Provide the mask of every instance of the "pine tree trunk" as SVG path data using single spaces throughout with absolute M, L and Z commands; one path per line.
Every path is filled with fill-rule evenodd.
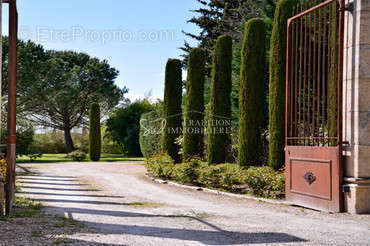
M 74 151 L 74 146 L 71 134 L 71 129 L 67 128 L 65 128 L 64 131 L 64 135 L 65 139 L 66 149 L 67 153 L 69 153 L 73 151 Z

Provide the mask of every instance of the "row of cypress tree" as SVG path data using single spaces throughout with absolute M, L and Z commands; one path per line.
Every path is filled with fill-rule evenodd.
M 270 51 L 269 107 L 266 100 L 267 96 L 266 35 L 264 20 L 256 18 L 248 21 L 245 28 L 242 51 L 241 75 L 239 93 L 239 165 L 252 165 L 260 162 L 262 140 L 261 136 L 268 123 L 267 108 L 269 108 L 269 164 L 276 169 L 282 168 L 284 162 L 285 87 L 286 33 L 287 20 L 291 15 L 293 7 L 298 0 L 280 0 L 276 9 Z M 204 91 L 206 54 L 202 49 L 196 48 L 191 51 L 188 58 L 188 74 L 186 86 L 187 91 L 184 117 L 183 144 L 183 160 L 196 156 L 202 157 L 204 145 L 204 132 L 200 129 L 204 126 L 198 122 L 204 122 Z M 232 39 L 227 34 L 218 38 L 214 52 L 212 67 L 210 113 L 208 123 L 224 119 L 231 119 L 231 107 L 230 100 L 231 87 Z M 164 107 L 164 117 L 168 120 L 164 132 L 164 151 L 174 158 L 178 162 L 182 161 L 179 155 L 179 146 L 174 143 L 180 132 L 173 129 L 182 129 L 181 105 L 182 95 L 181 61 L 170 59 L 167 64 L 166 73 Z M 213 132 L 208 124 L 208 163 L 216 164 L 225 162 L 231 139 L 228 126 L 224 127 L 223 132 Z

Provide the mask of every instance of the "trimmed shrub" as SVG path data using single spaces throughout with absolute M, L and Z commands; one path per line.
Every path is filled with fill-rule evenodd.
M 269 96 L 269 165 L 276 170 L 280 169 L 284 165 L 285 155 L 284 151 L 285 143 L 284 139 L 285 137 L 285 116 L 286 76 L 286 60 L 287 38 L 287 21 L 292 15 L 293 6 L 297 4 L 299 0 L 280 0 L 277 5 L 275 14 L 271 39 L 270 56 L 270 73 Z
M 223 170 L 221 174 L 221 176 L 220 183 L 223 188 L 229 190 L 234 190 L 234 187 L 238 185 L 242 184 L 242 178 L 243 170 L 239 165 L 235 164 L 228 163 L 226 164 L 221 164 L 220 168 Z
M 251 164 L 255 165 L 261 162 L 262 147 L 262 133 L 266 126 L 267 113 L 266 92 L 267 85 L 265 76 L 266 72 L 266 67 L 265 42 L 266 36 L 265 25 L 262 19 L 255 18 L 248 21 L 246 25 L 245 30 L 242 51 L 242 57 L 240 83 L 239 108 L 239 164 L 243 166 L 247 166 Z
M 95 161 L 99 161 L 101 153 L 101 135 L 100 114 L 100 107 L 98 103 L 93 103 L 90 105 L 89 124 L 89 150 L 90 160 Z
M 86 159 L 87 157 L 86 153 L 80 150 L 75 150 L 77 151 L 74 151 L 68 154 L 67 157 L 73 159 L 71 160 L 76 161 L 80 162 Z
M 156 110 L 146 113 L 141 116 L 140 125 L 140 135 L 139 139 L 141 151 L 145 158 L 149 158 L 162 152 L 162 138 L 163 120 L 162 118 L 163 114 L 163 110 L 160 108 Z
M 147 169 L 154 177 L 169 180 L 174 180 L 181 183 L 199 185 L 207 187 L 242 193 L 250 193 L 258 196 L 270 198 L 279 198 L 284 194 L 285 188 L 285 172 L 274 171 L 271 167 L 251 167 L 247 170 L 236 164 L 231 164 L 229 163 L 217 165 L 211 165 L 204 163 L 199 159 L 193 159 L 188 162 L 174 165 L 174 161 L 169 155 L 165 154 L 151 157 L 146 162 Z
M 221 165 L 209 165 L 211 166 L 205 165 L 204 167 L 203 165 L 199 173 L 199 175 L 198 182 L 202 184 L 207 187 L 209 187 L 220 188 L 221 186 L 221 182 L 220 184 L 221 177 L 223 170 L 220 166 Z
M 197 48 L 190 51 L 188 61 L 187 91 L 186 98 L 185 119 L 184 128 L 183 151 L 183 160 L 185 161 L 193 157 L 203 157 L 204 145 L 203 141 L 204 135 L 204 109 L 205 111 L 204 102 L 204 94 L 205 72 L 205 62 L 206 56 L 204 50 Z
M 270 167 L 267 166 L 263 167 L 251 167 L 245 172 L 244 178 L 242 182 L 248 186 L 250 193 L 258 196 L 265 197 L 275 198 L 279 197 L 284 194 L 285 188 L 285 173 L 276 171 Z
M 232 71 L 232 38 L 228 35 L 223 35 L 218 38 L 216 44 L 215 53 L 213 58 L 210 107 L 210 122 L 216 122 L 216 124 L 209 124 L 208 129 L 208 162 L 211 164 L 215 164 L 224 163 L 227 155 L 227 150 L 231 143 L 231 98 L 231 91 L 232 81 L 231 77 Z M 217 121 L 225 123 L 225 124 L 217 123 Z
M 161 154 L 163 155 L 159 155 L 151 156 L 153 157 L 147 159 L 146 164 L 147 169 L 154 177 L 164 179 L 170 179 L 172 178 L 172 174 L 174 167 L 174 160 L 167 154 Z
M 181 133 L 182 121 L 182 107 L 181 109 L 182 101 L 182 65 L 180 60 L 176 59 L 169 59 L 166 66 L 165 79 L 164 107 L 163 112 L 164 118 L 166 121 L 165 127 L 163 133 L 163 151 L 171 156 L 177 163 L 181 161 L 181 157 L 179 154 L 180 145 L 175 144 L 175 140 L 179 137 Z
M 173 177 L 175 180 L 185 184 L 192 184 L 197 183 L 197 182 L 199 175 L 199 169 L 202 164 L 201 160 L 199 159 L 192 159 L 188 162 L 184 163 L 175 165 L 174 169 L 173 170 Z

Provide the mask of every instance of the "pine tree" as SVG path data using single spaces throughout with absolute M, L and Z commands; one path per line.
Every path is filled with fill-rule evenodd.
M 266 126 L 267 113 L 266 92 L 267 83 L 266 78 L 266 57 L 265 50 L 266 36 L 265 25 L 262 19 L 256 18 L 248 21 L 246 25 L 245 30 L 242 51 L 242 59 L 240 81 L 239 110 L 239 164 L 244 166 L 260 164 L 262 136 L 262 132 Z
M 93 103 L 90 105 L 89 124 L 89 151 L 90 159 L 93 161 L 98 161 L 100 160 L 101 150 L 101 136 L 100 115 L 100 107 L 98 103 Z
M 164 109 L 164 118 L 166 119 L 166 123 L 164 131 L 163 142 L 163 151 L 168 154 L 177 162 L 181 161 L 179 153 L 180 148 L 176 143 L 175 145 L 175 141 L 180 135 L 180 130 L 182 126 L 182 110 L 181 106 L 182 102 L 182 65 L 180 60 L 174 59 L 169 59 L 166 66 L 165 79 Z
M 284 166 L 285 155 L 284 151 L 285 143 L 285 107 L 286 99 L 285 101 L 286 89 L 286 60 L 287 38 L 287 20 L 292 16 L 293 6 L 297 4 L 297 0 L 280 0 L 276 8 L 272 34 L 271 38 L 270 59 L 270 81 L 269 88 L 270 86 L 269 99 L 269 147 L 269 165 L 275 169 L 279 169 Z
M 197 25 L 201 30 L 199 34 L 184 32 L 183 33 L 189 37 L 198 41 L 199 43 L 199 47 L 204 49 L 207 54 L 206 63 L 211 65 L 214 47 L 217 39 L 220 35 L 227 34 L 231 36 L 234 42 L 240 42 L 242 38 L 242 31 L 241 24 L 247 19 L 261 15 L 255 5 L 257 0 L 222 0 L 224 1 L 216 0 L 196 0 L 201 4 L 201 8 L 191 11 L 198 14 L 198 16 L 192 18 L 187 22 Z M 185 52 L 185 62 L 186 64 L 188 54 L 192 48 L 186 40 L 184 45 L 181 49 Z
M 231 78 L 232 68 L 232 38 L 228 35 L 221 35 L 217 41 L 213 59 L 212 72 L 212 78 L 210 106 L 210 122 L 216 122 L 216 124 L 209 124 L 208 139 L 208 162 L 211 164 L 215 164 L 224 163 L 227 155 L 227 149 L 230 144 L 231 122 L 231 97 L 230 99 L 232 82 Z M 217 123 L 217 121 L 225 123 Z
M 202 157 L 204 145 L 203 143 L 204 131 L 203 127 L 204 121 L 204 94 L 205 72 L 205 60 L 206 58 L 204 50 L 198 48 L 191 50 L 189 55 L 188 64 L 187 89 L 184 128 L 183 151 L 183 161 L 195 156 Z

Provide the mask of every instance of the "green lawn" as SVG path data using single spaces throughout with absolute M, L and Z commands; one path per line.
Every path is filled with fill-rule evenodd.
M 73 162 L 73 160 L 72 159 L 67 157 L 66 154 L 43 154 L 41 158 L 39 158 L 35 161 L 33 162 L 42 163 L 65 162 Z M 146 158 L 141 158 L 123 157 L 122 155 L 116 154 L 102 154 L 100 161 L 103 162 L 127 162 L 144 161 L 145 159 Z M 30 158 L 26 156 L 19 156 L 17 159 L 17 163 L 28 163 L 30 162 Z M 88 162 L 91 160 L 87 159 L 83 162 Z

